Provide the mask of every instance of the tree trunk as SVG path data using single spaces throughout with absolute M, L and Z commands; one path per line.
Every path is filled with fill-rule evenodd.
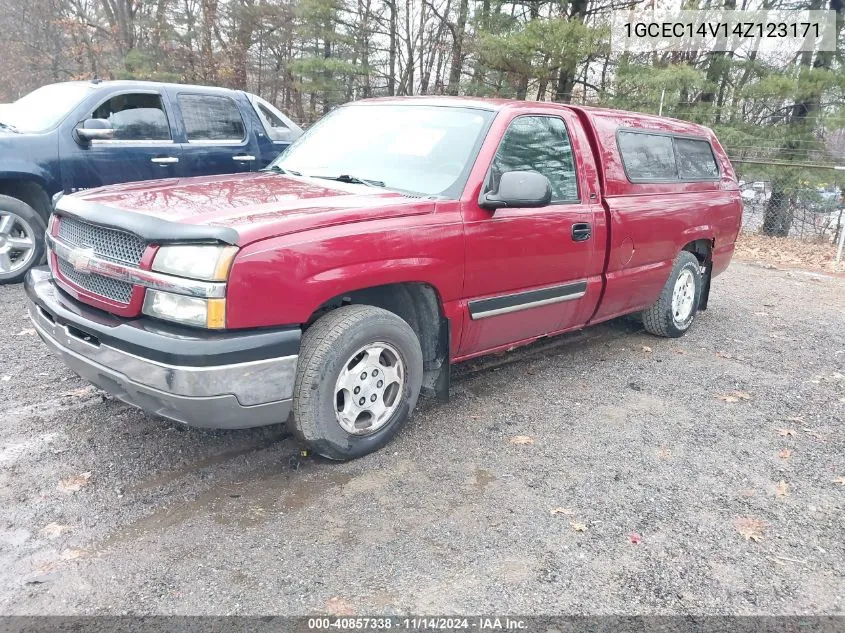
M 561 66 L 558 77 L 555 97 L 555 101 L 560 102 L 567 103 L 571 102 L 573 90 L 575 85 L 577 70 L 577 61 L 573 56 L 569 55 L 565 64 Z M 569 17 L 570 20 L 583 22 L 587 7 L 587 0 L 572 0 L 570 8 L 571 9 Z
M 327 67 L 323 72 L 324 90 L 322 111 L 323 115 L 327 114 L 330 110 L 331 104 L 330 88 L 331 84 L 331 72 Z M 323 56 L 325 60 L 329 60 L 332 56 L 331 41 L 327 35 L 323 45 Z M 327 24 L 327 29 L 331 28 L 331 24 Z
M 387 0 L 386 3 L 390 12 L 389 25 L 389 55 L 387 85 L 387 89 L 388 95 L 393 96 L 396 94 L 396 70 L 397 48 L 397 11 L 396 0 Z
M 489 32 L 490 28 L 490 23 L 491 7 L 490 0 L 482 0 L 481 14 L 478 25 L 479 30 L 483 32 Z M 475 66 L 473 73 L 472 84 L 476 91 L 484 81 L 485 71 L 485 67 L 478 55 L 476 55 Z
M 359 37 L 358 39 L 361 58 L 361 64 L 364 75 L 363 80 L 362 94 L 363 98 L 368 98 L 372 96 L 370 77 L 371 72 L 369 67 L 370 61 L 370 24 L 371 4 L 370 0 L 359 0 L 358 4 L 361 17 L 361 22 L 359 28 Z
M 203 19 L 202 28 L 200 49 L 202 58 L 200 63 L 202 71 L 201 71 L 204 82 L 214 84 L 218 81 L 217 70 L 213 49 L 213 41 L 214 27 L 217 20 L 217 12 L 218 4 L 217 0 L 202 0 L 202 15 Z
M 457 22 L 454 31 L 451 63 L 447 91 L 449 95 L 457 95 L 459 91 L 461 68 L 463 60 L 463 49 L 466 25 L 468 14 L 469 0 L 460 0 Z
M 772 189 L 771 196 L 767 203 L 764 214 L 764 219 L 762 228 L 762 232 L 767 235 L 777 237 L 787 237 L 790 231 L 793 219 L 793 211 L 791 206 L 789 197 L 782 182 L 775 180 L 772 183 Z
M 795 133 L 791 139 L 785 143 L 785 153 L 787 160 L 794 160 L 798 157 L 803 158 L 803 153 L 808 151 L 799 144 L 801 134 L 807 132 L 813 125 L 812 117 L 821 111 L 821 92 L 818 89 L 793 105 L 790 122 L 794 127 Z M 791 206 L 782 191 L 782 185 L 777 188 L 779 195 L 775 201 L 775 187 L 773 183 L 773 192 L 764 214 L 763 232 L 767 235 L 786 237 L 791 227 L 793 216 Z M 834 52 L 820 51 L 813 62 L 813 52 L 804 52 L 800 58 L 801 74 L 805 73 L 810 67 L 817 69 L 830 69 L 834 58 Z M 830 8 L 837 12 L 837 17 L 840 22 L 845 6 L 844 0 L 830 0 Z M 813 0 L 810 5 L 810 9 L 820 9 L 824 6 L 822 0 Z

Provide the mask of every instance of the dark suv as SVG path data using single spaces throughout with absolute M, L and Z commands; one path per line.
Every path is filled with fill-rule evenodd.
M 0 105 L 0 284 L 21 281 L 27 270 L 44 258 L 44 231 L 51 209 L 51 199 L 60 192 L 69 193 L 115 183 L 255 171 L 264 167 L 303 132 L 298 126 L 268 102 L 242 91 L 197 86 L 133 81 L 94 81 L 52 84 L 38 89 L 11 104 Z

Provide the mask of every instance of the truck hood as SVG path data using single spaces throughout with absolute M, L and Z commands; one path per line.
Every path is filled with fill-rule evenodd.
M 207 225 L 234 229 L 238 235 L 238 244 L 243 245 L 262 239 L 326 226 L 428 213 L 434 209 L 434 202 L 364 185 L 348 184 L 327 180 L 265 172 L 220 176 L 152 181 L 104 187 L 72 195 L 75 208 L 82 209 L 85 203 L 160 218 L 167 221 L 190 225 Z

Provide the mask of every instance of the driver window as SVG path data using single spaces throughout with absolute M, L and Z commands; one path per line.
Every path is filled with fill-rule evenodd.
M 93 113 L 91 117 L 108 120 L 114 128 L 114 140 L 149 141 L 167 141 L 171 140 L 170 126 L 159 95 L 141 93 L 137 94 L 123 94 L 113 97 L 101 105 Z
M 573 202 L 578 200 L 577 177 L 572 149 L 564 122 L 559 118 L 548 116 L 521 116 L 512 121 L 503 138 L 491 165 L 486 191 L 497 192 L 502 173 L 509 171 L 535 171 L 547 177 L 551 184 L 553 202 Z

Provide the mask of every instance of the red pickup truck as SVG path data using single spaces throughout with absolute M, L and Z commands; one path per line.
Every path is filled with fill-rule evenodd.
M 106 187 L 58 199 L 48 229 L 49 269 L 32 269 L 26 283 L 31 317 L 40 336 L 74 371 L 120 399 L 166 418 L 197 426 L 237 429 L 289 420 L 298 436 L 318 453 L 333 459 L 357 458 L 386 444 L 411 415 L 421 391 L 448 398 L 450 364 L 631 313 L 641 313 L 647 331 L 674 338 L 689 330 L 697 311 L 706 308 L 712 279 L 728 266 L 741 222 L 741 199 L 733 168 L 711 130 L 695 124 L 640 114 L 557 104 L 446 98 L 366 100 L 338 108 L 309 130 L 262 173 L 168 180 Z

